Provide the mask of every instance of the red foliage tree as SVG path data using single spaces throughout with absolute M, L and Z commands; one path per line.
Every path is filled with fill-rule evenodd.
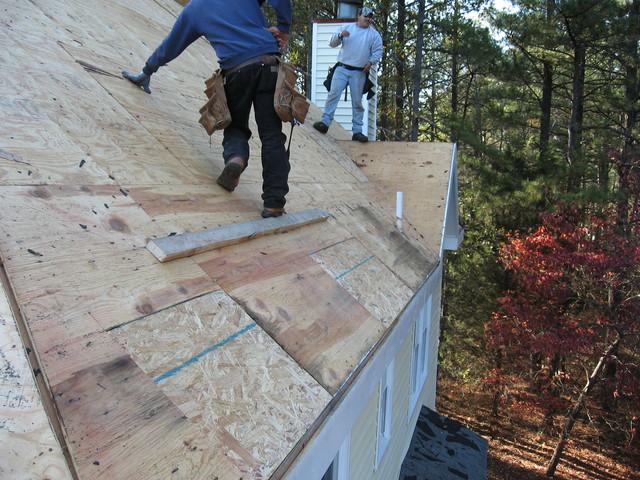
M 500 259 L 508 273 L 512 289 L 499 299 L 500 307 L 486 327 L 487 342 L 498 354 L 497 369 L 491 372 L 489 381 L 494 387 L 498 379 L 515 378 L 528 389 L 519 391 L 519 399 L 544 411 L 548 426 L 552 424 L 554 416 L 572 404 L 573 422 L 596 383 L 602 386 L 600 395 L 590 399 L 591 404 L 602 412 L 613 409 L 621 424 L 627 424 L 627 435 L 633 435 L 634 422 L 640 414 L 640 351 L 638 347 L 640 330 L 640 237 L 636 223 L 625 221 L 621 227 L 621 211 L 617 204 L 595 213 L 563 206 L 556 212 L 542 215 L 540 227 L 527 235 L 513 234 L 501 248 Z M 633 210 L 623 212 L 628 220 L 638 215 Z M 592 374 L 585 387 L 585 371 Z M 576 400 L 581 405 L 575 410 Z

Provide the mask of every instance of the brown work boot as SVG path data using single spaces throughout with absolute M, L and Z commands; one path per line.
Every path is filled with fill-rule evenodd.
M 313 124 L 313 127 L 318 131 L 324 134 L 325 134 L 328 132 L 329 126 L 322 122 L 323 121 L 318 121 Z
M 285 209 L 283 208 L 272 208 L 264 207 L 260 215 L 264 218 L 268 218 L 279 217 L 286 213 Z
M 231 157 L 228 161 L 219 177 L 217 179 L 218 184 L 231 193 L 238 186 L 240 176 L 246 167 L 246 161 L 240 157 Z

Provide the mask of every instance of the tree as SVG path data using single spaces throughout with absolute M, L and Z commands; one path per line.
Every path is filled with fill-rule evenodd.
M 487 339 L 492 348 L 503 356 L 501 375 L 508 374 L 528 384 L 530 390 L 519 392 L 531 405 L 543 409 L 547 422 L 569 405 L 572 398 L 577 398 L 568 415 L 555 456 L 548 469 L 552 475 L 577 416 L 583 408 L 588 408 L 587 397 L 596 384 L 605 380 L 602 374 L 604 364 L 616 364 L 614 393 L 630 417 L 640 415 L 640 377 L 638 339 L 640 328 L 640 240 L 637 229 L 632 235 L 620 233 L 616 223 L 615 204 L 605 207 L 593 206 L 587 210 L 563 206 L 558 212 L 542 215 L 542 225 L 527 235 L 513 234 L 502 247 L 500 257 L 513 282 L 513 288 L 499 299 L 500 307 L 487 327 Z M 586 386 L 580 386 L 580 379 L 585 369 L 592 372 Z M 535 359 L 536 368 L 531 371 L 529 361 Z M 599 399 L 589 398 L 594 404 Z

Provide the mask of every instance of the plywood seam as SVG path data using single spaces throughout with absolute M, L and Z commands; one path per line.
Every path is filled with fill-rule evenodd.
M 182 160 L 173 153 L 170 148 L 165 146 L 163 142 L 159 139 L 137 118 L 120 102 L 116 96 L 112 94 L 107 88 L 90 73 L 85 71 L 98 86 L 114 101 L 125 111 L 131 120 L 139 124 L 143 130 L 160 145 L 164 147 L 168 154 L 172 156 L 183 168 L 190 172 L 189 167 L 182 162 Z M 65 42 L 59 41 L 57 42 L 60 47 L 75 63 L 79 64 L 77 58 L 65 48 Z M 123 82 L 124 78 L 122 78 Z
M 52 391 L 42 370 L 38 353 L 34 346 L 30 330 L 23 316 L 10 281 L 1 258 L 0 259 L 0 280 L 15 321 L 16 326 L 25 351 L 25 356 L 33 374 L 35 384 L 39 394 L 43 408 L 50 424 L 55 437 L 59 444 L 67 466 L 74 480 L 80 480 L 74 462 L 66 441 L 66 434 L 62 418 L 55 404 Z
M 168 13 L 171 17 L 175 19 L 176 17 L 172 12 L 161 3 L 156 0 L 154 0 L 154 4 L 155 3 L 161 8 Z M 178 1 L 177 3 L 179 3 Z
M 344 239 L 327 246 L 321 248 L 316 250 L 309 253 L 309 257 L 319 253 L 323 251 L 331 248 L 344 243 L 348 241 L 356 239 L 356 237 L 351 236 L 351 237 Z M 331 217 L 335 220 L 335 217 L 332 215 Z
M 119 324 L 108 327 L 105 331 L 110 332 L 117 329 L 131 324 L 144 319 L 157 313 L 162 312 L 175 307 L 218 291 L 224 291 L 219 287 L 212 290 L 209 290 L 205 292 L 183 300 L 174 304 L 168 305 L 162 308 L 155 310 L 149 314 L 143 315 Z M 208 276 L 204 270 L 203 274 Z
M 281 343 L 265 329 L 261 325 L 259 318 L 247 305 L 247 303 L 234 296 L 232 293 L 224 291 L 236 304 L 240 306 L 245 313 L 251 318 L 253 322 L 263 330 L 265 334 L 269 336 L 296 365 L 311 376 L 320 386 L 324 390 L 331 396 L 331 392 L 323 385 L 321 378 L 317 378 L 303 366 L 293 357 L 289 353 L 285 345 Z
M 413 290 L 409 284 L 404 280 L 391 268 L 381 259 L 372 253 L 367 261 L 374 259 L 378 260 L 384 268 L 388 271 L 406 287 L 413 292 Z M 356 237 L 353 236 L 314 251 L 309 254 L 313 258 L 317 254 L 327 250 L 351 240 L 355 240 L 360 243 L 365 251 L 369 251 L 363 243 Z M 333 277 L 336 281 L 355 270 L 362 265 L 357 265 L 340 274 L 335 274 Z M 433 268 L 437 267 L 437 262 Z M 335 220 L 335 217 L 331 217 Z
M 356 383 L 358 375 L 362 372 L 372 359 L 376 357 L 376 353 L 381 349 L 396 327 L 405 313 L 437 270 L 440 263 L 440 259 L 428 273 L 426 277 L 411 298 L 378 340 L 370 349 L 338 389 L 332 399 L 306 434 L 296 445 L 273 473 L 271 480 L 279 480 L 289 473 L 289 469 L 293 466 L 297 458 L 311 438 L 330 417 L 332 412 L 348 394 L 351 387 Z

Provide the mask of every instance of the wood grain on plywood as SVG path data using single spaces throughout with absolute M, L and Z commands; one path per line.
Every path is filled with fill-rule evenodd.
M 243 476 L 220 451 L 221 440 L 210 437 L 205 437 L 199 428 L 190 421 L 135 364 L 125 352 L 121 350 L 121 355 L 112 357 L 109 361 L 80 370 L 67 380 L 53 387 L 53 393 L 65 426 L 69 446 L 74 458 L 80 478 L 105 479 L 150 479 L 165 478 L 238 480 Z M 114 355 L 119 351 L 114 347 Z
M 330 210 L 338 222 L 349 225 L 352 233 L 364 246 L 390 269 L 415 293 L 438 260 L 435 252 L 431 254 L 422 247 L 412 242 L 404 235 L 398 231 L 390 215 L 384 215 L 376 205 L 369 203 L 365 205 L 360 204 L 339 206 Z
M 270 335 L 306 370 L 331 393 L 335 393 L 364 358 L 369 350 L 381 336 L 384 327 L 315 262 L 309 257 L 305 257 L 292 264 L 282 265 L 270 275 L 263 271 L 259 278 L 248 281 L 230 291 L 231 296 L 239 302 L 265 331 Z M 224 280 L 220 286 L 226 287 Z
M 333 219 L 329 219 L 326 223 L 313 225 L 282 235 L 278 234 L 273 236 L 260 238 L 250 243 L 238 244 L 202 254 L 194 259 L 203 270 L 219 285 L 224 285 L 224 289 L 228 292 L 249 282 L 269 278 L 280 273 L 286 273 L 293 263 L 307 265 L 308 255 L 314 252 L 343 241 L 351 237 L 350 233 L 338 225 Z
M 50 426 L 33 378 L 33 373 L 27 359 L 17 327 L 2 285 L 0 285 L 0 478 L 24 480 L 52 478 L 66 480 L 72 478 L 59 444 Z
M 395 197 L 397 190 L 404 193 L 404 207 L 405 223 L 415 227 L 420 235 L 416 240 L 433 251 L 439 251 L 440 245 L 453 147 L 452 143 L 377 142 L 356 146 L 348 142 L 341 142 L 341 147 L 349 153 L 356 163 L 369 178 L 371 182 L 378 185 L 379 192 L 367 191 L 370 197 L 376 197 L 380 205 L 393 215 L 395 210 Z
M 155 231 L 154 225 L 144 212 L 127 194 L 116 187 L 0 187 L 0 197 L 7 208 L 0 212 L 0 251 L 19 303 L 33 333 L 37 346 L 46 352 L 55 345 L 138 318 L 217 288 L 205 273 L 190 259 L 181 260 L 169 265 L 161 265 L 143 248 L 149 234 Z
M 123 327 L 114 331 L 144 371 L 151 376 L 167 395 L 189 418 L 194 420 L 211 436 L 221 431 L 228 441 L 225 446 L 229 460 L 236 461 L 239 469 L 252 468 L 247 478 L 267 478 L 313 422 L 330 400 L 330 395 L 308 374 L 303 370 L 224 292 L 218 291 L 169 309 Z

